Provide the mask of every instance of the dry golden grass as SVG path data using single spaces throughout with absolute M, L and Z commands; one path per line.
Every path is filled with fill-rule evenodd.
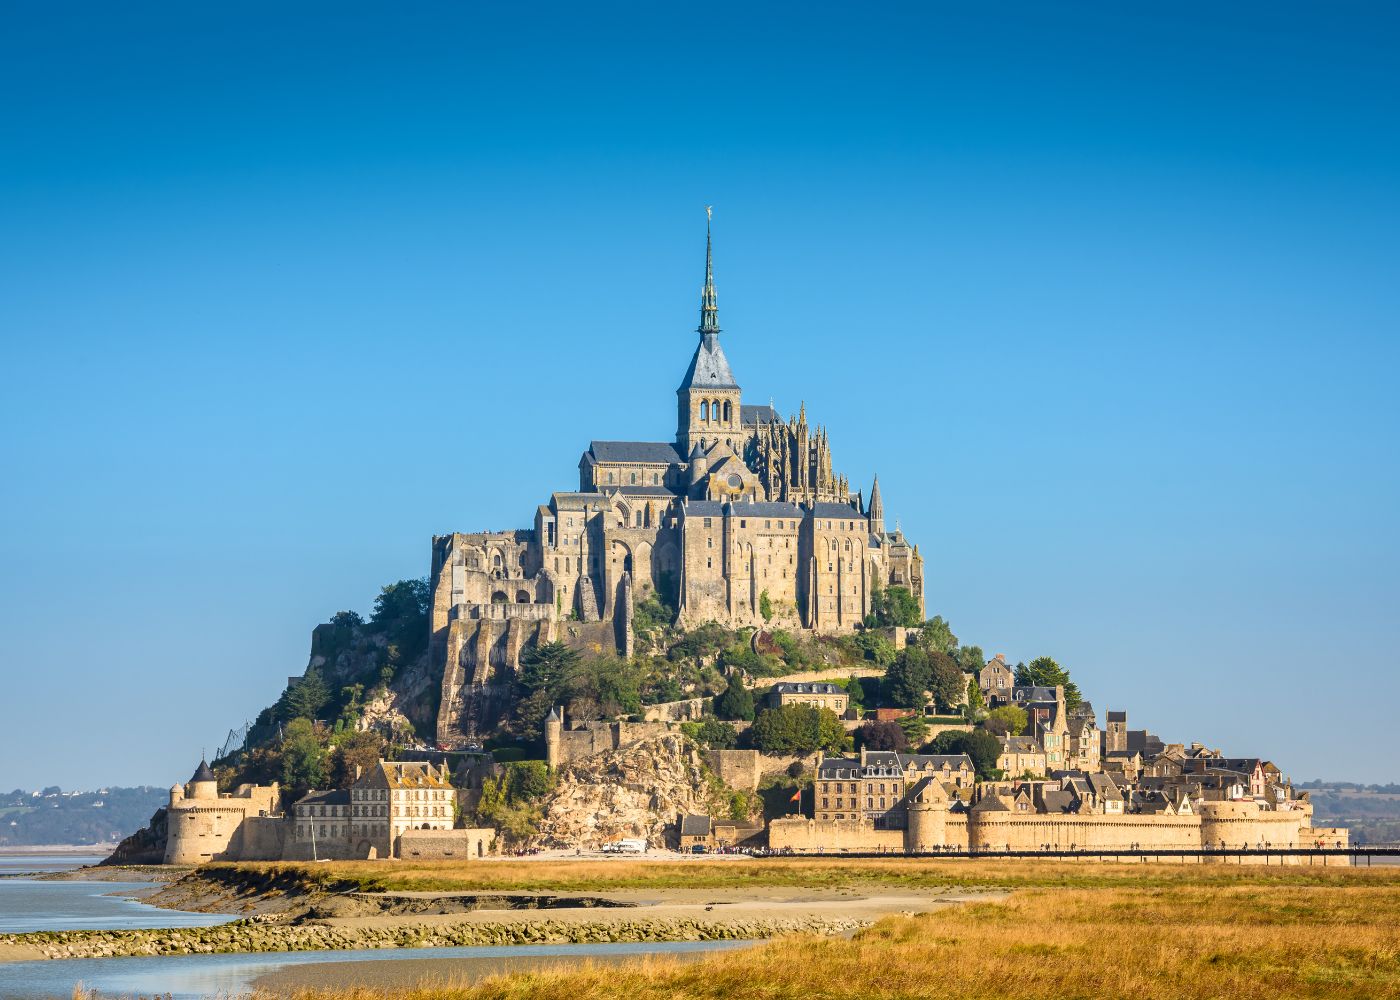
M 881 885 L 896 887 L 1094 888 L 1127 885 L 1337 885 L 1400 886 L 1400 866 L 1371 869 L 1316 865 L 1283 867 L 1030 861 L 1026 860 L 946 860 L 892 857 L 877 859 L 808 858 L 583 861 L 547 860 L 440 862 L 377 861 L 310 863 L 246 863 L 204 866 L 198 872 L 252 881 L 301 882 L 374 891 L 535 891 L 602 892 L 628 889 L 793 887 L 830 888 Z
M 1112 865 L 1092 871 L 1103 881 L 1097 887 L 1021 889 L 1008 902 L 971 904 L 916 916 L 887 918 L 851 940 L 796 937 L 687 964 L 663 960 L 625 967 L 593 966 L 570 972 L 541 972 L 495 977 L 472 987 L 444 985 L 394 993 L 406 1000 L 521 1000 L 762 998 L 768 1000 L 837 998 L 956 997 L 971 1000 L 1096 1000 L 1122 997 L 1137 1000 L 1290 1000 L 1294 998 L 1400 999 L 1400 871 L 1273 869 Z M 980 873 L 1005 885 L 1027 875 L 1020 865 L 984 863 Z M 300 993 L 302 1000 L 372 1000 L 383 993 Z M 1069 878 L 1084 866 L 1036 865 L 1037 879 Z M 900 871 L 903 862 L 879 862 L 876 872 Z

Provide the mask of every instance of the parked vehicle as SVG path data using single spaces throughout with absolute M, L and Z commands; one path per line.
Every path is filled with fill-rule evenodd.
M 626 838 L 602 845 L 602 851 L 606 853 L 641 854 L 646 853 L 648 846 L 645 839 L 637 838 Z

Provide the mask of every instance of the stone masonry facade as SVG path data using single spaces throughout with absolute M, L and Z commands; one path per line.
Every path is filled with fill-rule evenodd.
M 678 610 L 678 622 L 686 627 L 712 621 L 732 627 L 765 625 L 765 608 L 775 624 L 825 633 L 852 631 L 865 619 L 878 589 L 906 587 L 923 606 L 923 559 L 898 529 L 888 532 L 877 479 L 867 499 L 834 470 L 828 431 L 808 422 L 805 406 L 785 422 L 771 405 L 747 405 L 720 342 L 709 231 L 698 343 L 678 390 L 676 434 L 671 441 L 592 441 L 580 459 L 578 489 L 557 492 L 536 509 L 529 529 L 441 535 L 432 541 L 432 657 L 443 678 L 436 737 L 441 746 L 457 746 L 491 730 L 507 710 L 520 651 L 532 643 L 563 641 L 588 652 L 632 653 L 631 618 L 634 603 L 658 594 Z

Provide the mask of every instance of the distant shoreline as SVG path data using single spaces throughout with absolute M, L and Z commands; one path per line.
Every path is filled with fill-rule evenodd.
M 24 845 L 0 846 L 0 856 L 23 856 L 60 854 L 65 855 L 109 855 L 119 846 L 115 843 L 81 845 L 67 844 L 45 845 Z

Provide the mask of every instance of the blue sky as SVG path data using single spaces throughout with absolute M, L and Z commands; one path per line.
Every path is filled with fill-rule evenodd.
M 588 439 L 667 439 L 674 431 L 674 391 L 694 346 L 706 203 L 715 205 L 716 271 L 724 344 L 747 397 L 828 423 L 837 467 L 861 485 L 879 471 L 888 509 L 926 553 L 928 605 L 990 654 L 1058 657 L 1100 710 L 1127 708 L 1132 726 L 1274 760 L 1295 776 L 1395 781 L 1400 757 L 1386 736 L 1400 689 L 1397 343 L 1400 138 L 1394 8 L 1378 4 L 942 5 L 608 6 L 21 4 L 0 14 L 0 514 L 0 787 L 173 782 L 304 668 L 312 626 L 343 607 L 366 611 L 381 583 L 426 574 L 432 533 L 523 526 L 552 489 L 570 488 Z

